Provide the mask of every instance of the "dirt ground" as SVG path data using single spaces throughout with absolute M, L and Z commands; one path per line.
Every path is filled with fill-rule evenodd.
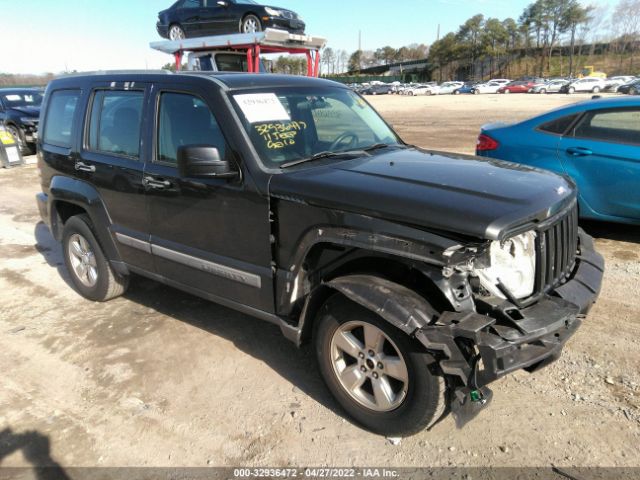
M 323 385 L 309 350 L 297 351 L 275 327 L 148 280 L 135 278 L 127 295 L 103 305 L 85 301 L 72 290 L 62 262 L 61 251 L 39 219 L 33 195 L 40 189 L 37 169 L 33 166 L 0 171 L 0 466 L 58 463 L 63 466 L 381 466 L 640 466 L 640 229 L 606 224 L 586 224 L 608 264 L 601 298 L 557 363 L 532 375 L 520 371 L 493 384 L 494 403 L 463 430 L 456 430 L 452 418 L 396 445 L 384 438 L 367 433 L 347 420 Z M 480 124 L 497 120 L 516 120 L 576 100 L 578 96 L 368 97 L 408 142 L 435 149 L 472 153 Z

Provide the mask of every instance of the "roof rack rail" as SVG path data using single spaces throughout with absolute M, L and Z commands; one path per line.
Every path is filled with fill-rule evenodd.
M 174 73 L 172 71 L 161 69 L 146 70 L 142 69 L 132 69 L 130 70 L 100 70 L 92 71 L 61 73 L 58 77 L 71 77 L 75 76 L 98 75 L 117 75 L 122 74 L 122 75 L 145 74 L 167 74 L 171 75 Z

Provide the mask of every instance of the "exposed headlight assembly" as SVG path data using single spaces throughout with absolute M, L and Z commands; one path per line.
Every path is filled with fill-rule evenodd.
M 515 299 L 523 299 L 532 295 L 535 287 L 536 259 L 535 242 L 537 234 L 532 231 L 512 237 L 502 242 L 498 241 L 492 242 L 490 246 L 490 267 L 476 270 L 477 274 L 481 281 L 482 286 L 495 296 L 502 298 L 507 298 L 499 286 L 501 284 Z
M 282 16 L 282 11 L 268 7 L 265 7 L 265 10 L 268 15 L 276 17 Z

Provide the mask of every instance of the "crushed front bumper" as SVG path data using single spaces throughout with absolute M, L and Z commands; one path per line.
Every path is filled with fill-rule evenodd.
M 507 301 L 483 303 L 486 314 L 445 312 L 434 325 L 418 330 L 415 337 L 430 350 L 441 352 L 440 367 L 444 374 L 456 378 L 458 403 L 451 406 L 453 410 L 470 407 L 466 394 L 475 391 L 481 392 L 480 397 L 491 395 L 486 385 L 509 373 L 521 369 L 531 372 L 538 370 L 558 359 L 565 344 L 576 331 L 600 292 L 604 268 L 604 259 L 595 251 L 592 238 L 580 231 L 580 252 L 572 277 L 564 284 L 543 297 L 533 305 L 521 309 Z M 457 424 L 464 424 L 471 418 Z

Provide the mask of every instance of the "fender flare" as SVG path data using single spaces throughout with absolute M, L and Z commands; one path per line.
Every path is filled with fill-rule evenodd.
M 337 278 L 325 283 L 328 287 L 341 293 L 346 297 L 378 315 L 397 328 L 409 335 L 413 335 L 416 331 L 429 325 L 437 318 L 438 313 L 426 300 L 411 289 L 377 276 L 369 275 L 351 275 Z
M 128 274 L 128 270 L 123 263 L 115 242 L 110 232 L 111 221 L 103 201 L 97 189 L 86 182 L 68 177 L 62 176 L 56 176 L 51 179 L 48 201 L 50 212 L 51 233 L 57 241 L 61 241 L 63 228 L 60 216 L 57 210 L 57 203 L 64 202 L 82 208 L 88 215 L 95 227 L 94 232 L 107 258 L 117 271 L 122 274 Z

